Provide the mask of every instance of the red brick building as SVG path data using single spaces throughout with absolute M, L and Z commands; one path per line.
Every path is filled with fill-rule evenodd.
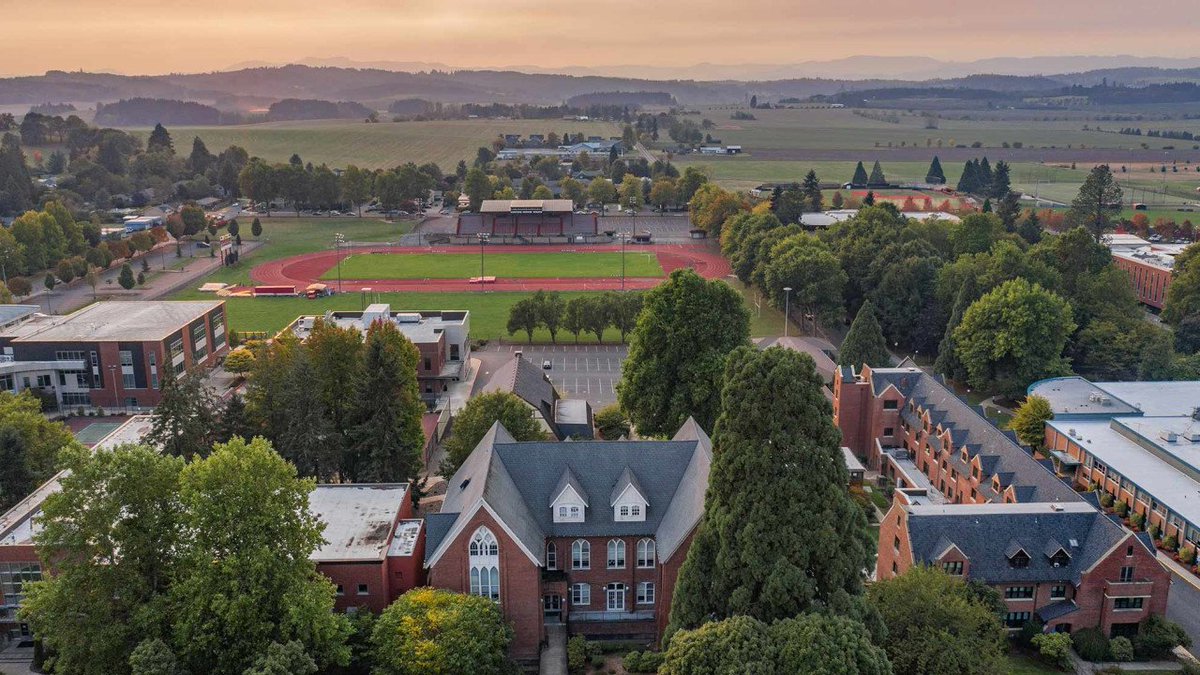
M 1156 558 L 1154 546 L 1146 534 L 1135 535 L 1084 501 L 1061 504 L 1042 503 L 950 504 L 911 503 L 899 493 L 881 525 L 877 569 L 878 579 L 889 579 L 918 564 L 938 567 L 952 575 L 981 580 L 999 591 L 1008 609 L 1004 619 L 1006 627 L 1016 630 L 1032 618 L 1044 622 L 1048 631 L 1068 632 L 1095 626 L 1111 636 L 1136 634 L 1140 622 L 1152 614 L 1165 615 L 1171 575 Z
M 1130 281 L 1141 303 L 1162 310 L 1167 291 L 1172 279 L 1173 255 L 1146 250 L 1113 252 L 1113 264 L 1127 273 L 1130 277 Z
M 228 349 L 224 301 L 115 301 L 95 303 L 66 316 L 32 314 L 0 330 L 0 390 L 20 391 L 28 388 L 53 394 L 62 408 L 97 407 L 138 410 L 155 406 L 161 398 L 160 381 L 166 367 L 178 373 L 194 366 L 212 367 Z
M 511 656 L 523 661 L 536 660 L 549 623 L 566 623 L 568 631 L 593 637 L 657 642 L 666 626 L 675 581 L 700 518 L 711 459 L 711 442 L 701 429 L 691 420 L 669 441 L 517 442 L 497 423 L 450 480 L 443 512 L 426 518 L 428 585 L 493 598 L 515 630 Z

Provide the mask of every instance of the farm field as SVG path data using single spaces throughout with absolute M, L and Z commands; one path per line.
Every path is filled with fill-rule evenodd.
M 340 274 L 342 279 L 371 280 L 396 279 L 461 279 L 479 276 L 481 259 L 474 250 L 469 248 L 462 253 L 454 254 L 355 254 L 342 260 Z M 622 267 L 622 254 L 615 252 L 581 253 L 511 253 L 487 254 L 483 261 L 485 275 L 503 278 L 620 278 Z M 626 277 L 663 277 L 664 272 L 655 255 L 644 251 L 624 254 L 625 273 Z M 338 279 L 336 266 L 322 275 L 322 279 Z
M 305 161 L 340 168 L 352 164 L 367 168 L 391 168 L 410 161 L 419 164 L 435 161 L 443 171 L 452 172 L 459 160 L 473 161 L 479 146 L 489 146 L 498 135 L 567 132 L 608 137 L 620 134 L 620 129 L 608 122 L 585 122 L 561 120 L 491 120 L 479 119 L 418 122 L 382 122 L 374 124 L 344 120 L 263 123 L 251 125 L 200 127 L 168 127 L 177 145 L 190 147 L 192 137 L 199 136 L 211 151 L 216 153 L 231 145 L 242 146 L 253 156 L 258 156 L 272 162 L 286 162 L 294 152 Z M 128 129 L 144 141 L 148 137 L 150 128 Z

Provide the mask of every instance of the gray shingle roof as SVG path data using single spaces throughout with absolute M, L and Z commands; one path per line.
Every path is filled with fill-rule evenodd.
M 630 468 L 626 466 L 614 485 L 610 495 L 610 506 L 615 505 L 616 501 L 627 488 L 631 486 L 641 495 L 646 496 L 636 476 Z
M 1078 583 L 1080 573 L 1090 567 L 1129 534 L 1122 527 L 1083 501 L 1058 505 L 1045 504 L 927 505 L 907 506 L 909 536 L 915 563 L 933 564 L 946 548 L 946 541 L 953 542 L 969 560 L 969 576 L 991 583 L 1068 581 Z M 1063 542 L 1062 548 L 1072 557 L 1068 565 L 1056 568 L 1051 564 L 1051 542 Z M 1008 560 L 1019 548 L 1031 556 L 1027 568 L 1013 568 Z M 997 542 L 1007 542 L 1004 547 L 997 546 Z
M 551 492 L 551 496 L 549 504 L 552 506 L 554 502 L 562 493 L 566 487 L 570 486 L 583 501 L 586 507 L 590 505 L 588 494 L 569 466 L 564 469 L 561 477 L 558 483 Z
M 515 357 L 496 370 L 491 379 L 483 389 L 483 393 L 490 393 L 500 391 L 512 393 L 519 397 L 537 410 L 550 428 L 559 436 L 555 423 L 554 404 L 558 395 L 552 383 L 539 366 L 521 357 Z

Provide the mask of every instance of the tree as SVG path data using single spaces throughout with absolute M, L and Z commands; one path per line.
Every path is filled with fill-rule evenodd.
M 89 270 L 85 273 L 84 278 L 85 283 L 91 287 L 93 291 L 93 299 L 96 299 L 97 288 L 100 281 L 100 276 L 97 268 L 93 266 L 89 266 Z
M 180 542 L 179 556 L 189 573 L 171 586 L 173 641 L 181 662 L 193 672 L 239 675 L 275 642 L 299 641 L 308 655 L 322 667 L 347 664 L 350 652 L 344 644 L 350 629 L 344 616 L 334 613 L 334 585 L 317 572 L 309 556 L 323 544 L 321 521 L 307 506 L 314 481 L 297 478 L 296 469 L 281 458 L 264 438 L 248 442 L 238 439 L 216 446 L 209 457 L 193 462 L 179 473 L 179 499 L 183 512 L 181 531 L 190 534 Z
M 994 199 L 1001 200 L 1010 194 L 1011 188 L 1010 171 L 1008 163 L 1000 159 L 992 169 L 991 181 L 988 187 L 988 195 Z
M 420 355 L 416 347 L 390 321 L 377 321 L 368 329 L 364 346 L 363 377 L 359 378 L 350 430 L 350 461 L 345 475 L 355 482 L 397 482 L 414 480 L 421 466 L 421 455 L 425 442 L 420 420 L 426 408 L 421 399 L 416 377 L 417 367 Z
M 344 437 L 335 430 L 323 402 L 321 388 L 312 385 L 318 380 L 309 350 L 302 349 L 297 351 L 284 380 L 282 411 L 283 424 L 274 440 L 281 449 L 281 455 L 293 464 L 302 476 L 311 476 L 323 481 L 329 481 L 338 477 Z
M 578 342 L 580 333 L 587 329 L 587 314 L 589 310 L 589 303 L 590 299 L 586 297 L 574 297 L 567 301 L 565 305 L 562 323 L 563 328 L 573 335 L 577 344 Z
M 877 159 L 874 164 L 869 178 L 867 184 L 872 187 L 887 187 L 887 181 L 880 164 Z
M 1181 354 L 1194 354 L 1200 351 L 1200 314 L 1189 314 L 1180 321 L 1175 331 L 1175 347 Z
M 371 639 L 374 653 L 375 673 L 382 675 L 423 675 L 427 673 L 442 673 L 446 675 L 500 675 L 511 671 L 505 653 L 513 631 L 506 624 L 497 604 L 486 598 L 427 588 L 417 588 L 406 593 L 385 609 L 377 621 Z
M 832 420 L 832 408 L 822 393 L 824 385 L 810 356 L 779 347 L 760 351 L 747 345 L 730 354 L 724 373 L 720 415 L 713 434 L 713 457 L 703 515 L 679 575 L 671 607 L 670 626 L 693 629 L 712 616 L 719 619 L 744 614 L 769 622 L 815 609 L 841 595 L 861 593 L 865 570 L 874 558 L 874 545 L 868 533 L 865 514 L 845 490 L 848 474 L 841 453 L 841 436 Z M 750 474 L 759 477 L 751 484 L 743 479 Z
M 973 594 L 965 583 L 931 567 L 915 566 L 901 576 L 875 582 L 868 590 L 869 601 L 881 612 L 888 633 L 883 643 L 897 675 L 984 675 L 1001 671 L 1007 647 L 1005 633 L 996 614 Z
M 1150 615 L 1142 622 L 1137 635 L 1133 638 L 1133 645 L 1135 653 L 1139 658 L 1152 660 L 1165 658 L 1176 646 L 1190 647 L 1192 642 L 1186 631 L 1179 625 L 1159 615 Z
M 861 623 L 850 618 L 823 614 L 803 614 L 772 624 L 768 629 L 776 654 L 776 672 L 782 675 L 786 673 L 807 673 L 833 675 L 892 675 L 892 668 L 886 653 L 882 648 L 872 643 L 872 637 Z
M 821 189 L 820 181 L 815 171 L 810 169 L 803 180 L 802 189 L 806 200 L 808 210 L 815 212 L 821 211 L 823 206 L 823 197 Z
M 1042 230 L 1040 220 L 1035 210 L 1031 209 L 1026 216 L 1021 222 L 1017 230 L 1018 235 L 1029 244 L 1036 244 L 1041 241 L 1042 235 Z
M 682 630 L 672 636 L 663 663 L 658 671 L 659 675 L 732 675 L 747 673 L 776 674 L 774 650 L 767 626 L 761 620 L 748 616 L 736 616 L 724 620 L 707 622 L 692 630 Z
M 944 185 L 947 181 L 942 167 L 939 158 L 935 155 L 932 160 L 925 178 L 926 183 L 937 185 Z
M 668 179 L 655 180 L 652 185 L 649 198 L 650 202 L 660 209 L 666 209 L 667 206 L 672 205 L 678 202 L 678 193 L 675 183 Z
M 265 204 L 269 218 L 271 210 L 271 201 L 280 193 L 280 180 L 275 169 L 261 159 L 256 157 L 250 159 L 241 170 L 238 176 L 238 185 L 241 192 L 255 202 L 261 202 Z
M 57 281 L 53 273 L 49 272 L 48 271 L 43 281 L 43 285 L 48 291 L 52 292 L 57 283 Z
M 1172 274 L 1173 278 L 1167 292 L 1162 315 L 1165 322 L 1177 326 L 1187 317 L 1200 312 L 1200 261 L 1200 245 L 1191 244 L 1176 258 Z
M 843 310 L 844 289 L 848 279 L 838 259 L 824 243 L 813 235 L 801 234 L 783 239 L 771 249 L 769 262 L 765 265 L 762 287 L 776 307 L 782 309 L 791 306 L 800 310 L 802 327 L 805 317 L 811 317 L 814 323 L 819 320 L 829 322 L 838 320 Z M 793 289 L 789 295 L 785 288 Z
M 1021 395 L 1030 382 L 1070 371 L 1062 355 L 1067 338 L 1076 328 L 1069 303 L 1041 286 L 1019 278 L 1003 284 L 985 295 L 967 309 L 954 333 L 958 354 L 968 373 L 968 380 L 973 387 L 1014 398 Z
M 606 440 L 617 440 L 624 436 L 628 436 L 630 432 L 630 425 L 619 405 L 614 403 L 607 406 L 596 412 L 594 416 L 595 425 L 600 437 Z
M 707 281 L 690 269 L 673 270 L 667 281 L 644 294 L 644 307 L 631 335 L 628 356 L 623 365 L 622 383 L 618 385 L 618 400 L 641 436 L 673 433 L 692 415 L 702 427 L 710 429 L 717 416 L 722 372 L 726 355 L 737 347 L 749 343 L 749 315 L 738 292 L 720 280 Z
M 137 284 L 131 266 L 127 263 L 121 267 L 118 277 L 118 282 L 125 290 L 130 290 Z
M 22 620 L 35 624 L 38 635 L 53 654 L 56 672 L 101 675 L 122 671 L 141 641 L 157 637 L 169 639 L 169 589 L 182 570 L 178 554 L 183 532 L 178 486 L 184 460 L 162 454 L 148 446 L 122 446 L 94 454 L 79 446 L 63 453 L 61 490 L 47 497 L 42 506 L 36 543 L 44 565 L 56 573 L 26 587 L 27 596 L 21 610 Z
M 185 675 L 179 665 L 176 657 L 169 645 L 160 638 L 147 639 L 138 644 L 129 657 L 129 666 L 131 675 Z
M 1062 670 L 1071 669 L 1071 651 L 1072 643 L 1070 635 L 1066 633 L 1041 633 L 1031 638 L 1031 645 L 1036 648 L 1043 659 Z
M 362 205 L 370 199 L 371 194 L 373 174 L 354 165 L 348 165 L 339 180 L 341 193 L 344 199 L 357 209 L 360 218 L 362 214 Z
M 591 181 L 588 187 L 587 193 L 589 202 L 595 204 L 608 204 L 616 201 L 618 194 L 616 186 L 608 178 L 598 177 Z
M 582 183 L 570 177 L 565 177 L 559 183 L 559 187 L 562 198 L 571 200 L 573 205 L 578 208 L 584 206 L 586 193 Z
M 584 329 L 596 335 L 597 342 L 602 344 L 604 331 L 612 325 L 611 304 L 602 297 L 592 297 L 585 298 L 583 319 Z
M 532 296 L 518 301 L 510 307 L 508 320 L 506 326 L 509 335 L 513 335 L 519 331 L 525 331 L 531 344 L 533 332 L 542 324 L 541 306 Z
M 1017 409 L 1008 427 L 1017 434 L 1021 442 L 1036 449 L 1041 449 L 1045 436 L 1045 423 L 1054 418 L 1053 411 L 1048 400 L 1041 396 L 1029 395 Z
M 838 352 L 838 361 L 840 365 L 860 368 L 864 365 L 885 367 L 891 365 L 891 356 L 871 303 L 867 300 L 860 308 Z
M 737 194 L 723 189 L 714 183 L 703 183 L 694 194 L 689 202 L 689 217 L 694 227 L 704 230 L 714 237 L 720 236 L 723 225 L 730 218 L 748 208 L 744 200 Z
M 1123 196 L 1123 191 L 1115 181 L 1109 166 L 1105 164 L 1094 167 L 1085 180 L 1073 202 L 1069 215 L 1070 219 L 1086 228 L 1096 241 L 1100 240 L 1105 231 L 1111 228 L 1113 215 L 1120 210 Z
M 868 175 L 861 161 L 859 161 L 856 166 L 851 182 L 853 187 L 863 187 L 867 186 L 869 180 Z
M 497 391 L 472 397 L 455 417 L 452 436 L 445 442 L 446 459 L 440 471 L 447 477 L 452 475 L 466 459 L 494 423 L 499 422 L 516 441 L 546 440 L 547 434 L 531 408 L 522 399 L 510 392 Z
M 871 207 L 875 206 L 876 201 L 875 196 L 873 191 L 868 191 L 863 200 L 862 205 L 865 207 Z
M 995 212 L 1002 223 L 1005 232 L 1012 233 L 1017 231 L 1017 222 L 1021 213 L 1019 197 L 1018 193 L 1009 191 L 1001 198 Z
M 173 143 L 170 134 L 163 125 L 160 123 L 155 125 L 147 141 L 147 152 L 163 152 L 173 155 L 174 151 Z
M 609 292 L 603 296 L 603 301 L 607 306 L 607 314 L 613 325 L 620 333 L 622 344 L 626 339 L 628 334 L 635 328 L 643 305 L 642 293 L 634 292 L 623 293 Z
M 472 167 L 467 173 L 463 185 L 463 191 L 468 197 L 470 201 L 469 210 L 473 212 L 478 212 L 482 204 L 482 201 L 490 197 L 492 193 L 491 183 L 483 170 L 477 167 Z
M 161 368 L 161 398 L 152 415 L 151 429 L 146 438 L 147 442 L 161 448 L 165 454 L 189 459 L 195 456 L 205 456 L 210 452 L 213 441 L 212 436 L 215 425 L 216 398 L 214 393 L 204 382 L 202 373 L 195 371 L 185 372 L 182 376 L 176 375 L 173 367 Z
M 234 393 L 229 398 L 219 418 L 215 435 L 216 443 L 227 443 L 235 437 L 239 437 L 248 440 L 260 435 L 260 431 L 253 423 L 249 416 L 244 399 L 240 394 Z
M 540 325 L 544 326 L 550 334 L 552 343 L 556 343 L 557 333 L 563 322 L 566 304 L 559 293 L 539 290 L 531 297 L 537 308 L 537 314 Z
M 260 220 L 257 216 L 252 220 L 251 231 L 252 235 L 257 238 L 262 234 L 263 228 Z
M 266 652 L 255 661 L 254 666 L 244 671 L 243 675 L 312 675 L 318 671 L 316 663 L 306 652 L 303 644 L 294 640 L 283 644 L 274 641 L 268 646 Z
M 36 485 L 33 474 L 30 469 L 28 461 L 29 449 L 25 439 L 15 427 L 0 427 L 0 510 L 5 511 L 32 492 Z
M 621 205 L 628 209 L 638 210 L 644 205 L 644 198 L 642 184 L 642 179 L 632 174 L 626 174 L 621 182 L 620 187 Z

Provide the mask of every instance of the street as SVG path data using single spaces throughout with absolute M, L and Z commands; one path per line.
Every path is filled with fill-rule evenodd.
M 1181 626 L 1192 639 L 1193 646 L 1190 651 L 1195 652 L 1200 649 L 1200 590 L 1193 584 L 1198 583 L 1194 578 L 1190 581 L 1182 578 L 1173 572 L 1170 592 L 1168 600 L 1167 617 Z

